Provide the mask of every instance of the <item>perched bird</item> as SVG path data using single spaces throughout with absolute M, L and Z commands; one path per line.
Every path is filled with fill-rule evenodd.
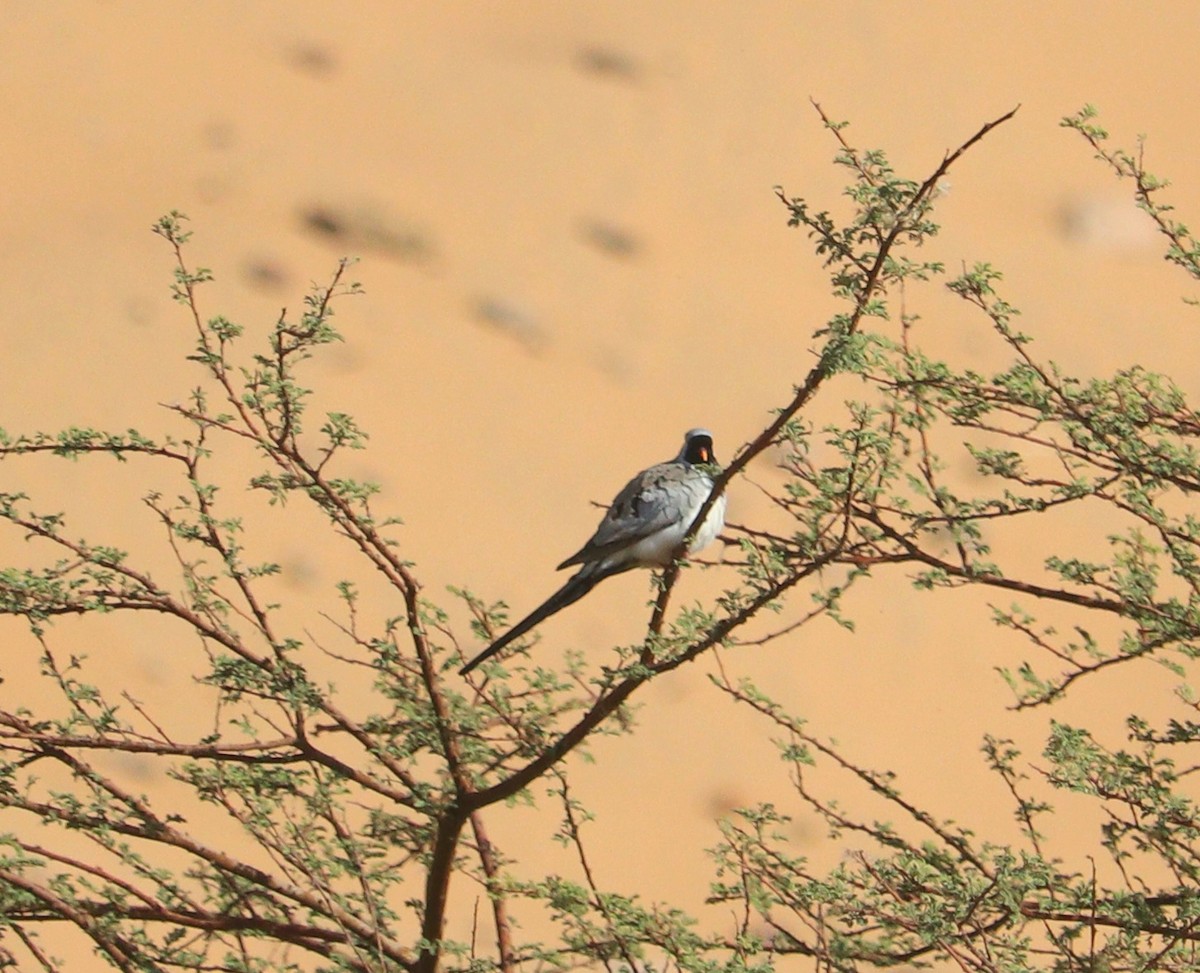
M 687 431 L 681 451 L 673 460 L 653 466 L 637 474 L 616 496 L 593 536 L 581 549 L 558 566 L 558 570 L 580 564 L 579 570 L 540 606 L 460 669 L 464 675 L 550 616 L 583 597 L 601 580 L 637 567 L 662 568 L 669 566 L 689 527 L 715 484 L 705 466 L 716 466 L 712 436 L 705 428 Z M 712 505 L 688 547 L 687 554 L 695 554 L 714 540 L 723 528 L 726 499 L 723 493 Z

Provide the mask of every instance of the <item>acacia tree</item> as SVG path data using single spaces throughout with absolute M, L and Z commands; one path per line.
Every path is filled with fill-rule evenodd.
M 724 593 L 709 605 L 672 606 L 679 565 L 665 572 L 640 645 L 571 659 L 565 674 L 518 651 L 463 681 L 454 671 L 475 646 L 423 592 L 374 485 L 339 474 L 345 452 L 366 447 L 366 433 L 344 412 L 312 417 L 301 365 L 340 337 L 331 318 L 353 286 L 345 263 L 249 355 L 241 326 L 202 311 L 198 290 L 212 275 L 188 263 L 183 218 L 174 213 L 154 225 L 175 256 L 174 293 L 194 328 L 202 385 L 170 411 L 190 432 L 173 438 L 85 429 L 0 435 L 0 456 L 23 463 L 40 454 L 93 462 L 134 459 L 166 468 L 175 486 L 146 494 L 172 568 L 152 570 L 108 537 L 79 538 L 73 521 L 19 492 L 0 492 L 2 522 L 30 542 L 30 562 L 0 570 L 0 612 L 24 619 L 58 707 L 0 706 L 0 932 L 9 962 L 56 971 L 59 930 L 72 929 L 118 970 L 406 970 L 602 964 L 613 969 L 756 970 L 801 962 L 839 971 L 943 959 L 969 970 L 1195 968 L 1200 916 L 1195 846 L 1200 815 L 1181 783 L 1200 737 L 1193 696 L 1179 693 L 1180 717 L 1161 727 L 1130 716 L 1128 749 L 1104 749 L 1085 728 L 1054 723 L 1039 777 L 1009 740 L 987 738 L 986 760 L 1008 789 L 1023 838 L 1010 846 L 989 843 L 905 799 L 891 774 L 859 765 L 752 684 L 712 676 L 714 693 L 760 714 L 765 733 L 776 736 L 797 800 L 856 852 L 822 874 L 790 847 L 783 813 L 763 803 L 720 820 L 710 901 L 734 904 L 737 928 L 707 929 L 679 910 L 599 887 L 587 865 L 586 815 L 569 790 L 573 765 L 594 734 L 633 734 L 620 710 L 642 687 L 722 645 L 735 652 L 751 621 L 770 609 L 789 613 L 780 634 L 828 617 L 850 626 L 847 594 L 899 570 L 931 599 L 950 587 L 983 586 L 1008 600 L 993 619 L 1029 640 L 1034 658 L 1007 673 L 1020 707 L 1051 706 L 1093 674 L 1158 659 L 1186 678 L 1200 634 L 1200 526 L 1186 502 L 1200 484 L 1200 419 L 1171 381 L 1134 366 L 1103 379 L 1077 377 L 1038 357 L 986 264 L 944 282 L 971 307 L 1010 363 L 992 375 L 957 367 L 924 351 L 912 303 L 945 269 L 920 257 L 943 176 L 1012 112 L 985 126 L 919 182 L 896 174 L 881 151 L 860 151 L 822 114 L 848 178 L 852 214 L 843 222 L 779 191 L 792 225 L 806 230 L 845 308 L 815 334 L 816 365 L 718 478 L 712 500 L 764 450 L 779 447 L 786 473 L 771 523 L 729 528 L 739 547 Z M 316 508 L 334 538 L 358 554 L 364 575 L 338 584 L 328 611 L 338 642 L 313 637 L 268 587 L 279 566 L 256 559 L 232 503 L 224 451 L 249 447 L 255 459 L 249 486 L 274 502 Z M 188 735 L 174 718 L 108 686 L 103 664 L 73 651 L 58 620 L 144 612 L 171 624 L 173 665 L 189 667 L 212 711 L 206 733 Z M 1090 561 L 1056 550 L 1033 575 L 995 561 L 986 539 L 1016 524 L 1045 524 L 1078 507 L 1102 512 L 1110 557 Z M 558 834 L 579 858 L 575 875 L 530 876 L 488 837 L 488 823 L 518 797 L 559 807 Z M 1169 241 L 1168 259 L 1200 278 L 1200 251 L 1134 153 L 1113 151 L 1089 108 L 1064 121 L 1092 144 Z M 1106 815 L 1094 848 L 1117 864 L 1115 885 L 1056 857 L 1038 829 L 1057 788 L 1089 796 Z M 825 767 L 838 767 L 890 807 L 890 822 L 854 818 L 826 793 Z M 490 906 L 466 942 L 445 936 L 452 882 L 477 884 Z M 150 799 L 112 756 L 150 754 L 171 786 Z M 457 590 L 477 637 L 491 638 L 504 619 L 503 606 Z M 806 414 L 816 395 L 850 388 L 840 421 L 816 430 Z M 371 674 L 370 712 L 348 705 L 335 688 L 337 672 Z M 556 941 L 522 938 L 512 920 L 517 905 L 556 920 Z M 360 590 L 380 582 L 402 609 L 395 617 L 367 615 Z M 1068 635 L 1037 620 L 1045 608 L 1078 616 Z M 949 472 L 965 450 L 979 475 L 964 483 Z

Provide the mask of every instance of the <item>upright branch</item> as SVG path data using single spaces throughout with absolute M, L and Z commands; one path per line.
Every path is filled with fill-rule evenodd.
M 1020 105 L 986 124 L 953 151 L 948 151 L 932 174 L 918 185 L 897 178 L 880 157 L 866 163 L 843 137 L 844 124 L 832 122 L 817 102 L 812 102 L 826 128 L 834 134 L 843 149 L 842 162 L 853 168 L 873 194 L 858 198 L 859 212 L 839 241 L 835 238 L 827 212 L 812 213 L 804 199 L 788 198 L 780 186 L 775 193 L 790 212 L 789 226 L 804 226 L 819 240 L 818 253 L 827 253 L 826 265 L 835 267 L 832 278 L 837 290 L 852 303 L 849 312 L 834 319 L 819 333 L 827 336 L 816 361 L 788 404 L 778 411 L 776 418 L 740 450 L 715 479 L 711 493 L 695 515 L 674 563 L 667 571 L 649 625 L 650 635 L 659 636 L 679 568 L 679 563 L 692 538 L 728 485 L 759 455 L 779 442 L 784 430 L 812 400 L 821 386 L 836 373 L 860 371 L 861 346 L 853 340 L 866 316 L 887 316 L 881 299 L 890 285 L 902 281 L 907 272 L 898 263 L 889 268 L 889 260 L 898 240 L 917 246 L 937 228 L 927 219 L 937 186 L 956 161 L 992 130 L 1014 117 Z M 881 205 L 889 213 L 875 250 L 861 253 L 847 242 L 880 220 L 876 206 Z

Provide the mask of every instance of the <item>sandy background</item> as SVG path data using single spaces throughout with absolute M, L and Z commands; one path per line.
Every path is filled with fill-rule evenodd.
M 350 471 L 383 482 L 386 507 L 405 516 L 404 545 L 432 596 L 454 583 L 525 610 L 557 583 L 551 567 L 586 538 L 598 517 L 587 501 L 607 501 L 633 471 L 674 454 L 684 428 L 708 425 L 724 458 L 756 433 L 810 365 L 811 335 L 835 309 L 803 235 L 789 228 L 772 186 L 836 207 L 841 179 L 809 98 L 851 123 L 850 140 L 886 150 L 902 172 L 923 179 L 947 149 L 1019 102 L 1021 112 L 955 168 L 934 254 L 951 266 L 986 258 L 1005 270 L 1008 296 L 1047 355 L 1094 374 L 1138 359 L 1196 390 L 1196 316 L 1179 299 L 1190 290 L 1114 181 L 1058 118 L 1094 101 L 1122 145 L 1145 131 L 1152 170 L 1178 183 L 1173 198 L 1185 218 L 1200 213 L 1195 93 L 1189 72 L 1200 33 L 1200 6 L 1099 4 L 680 3 L 293 3 L 10 3 L 0 7 L 2 342 L 0 425 L 11 430 L 89 424 L 154 432 L 173 426 L 156 403 L 179 400 L 195 378 L 186 319 L 169 298 L 170 254 L 147 228 L 160 213 L 179 208 L 193 219 L 192 260 L 215 270 L 205 306 L 260 332 L 349 252 L 368 294 L 341 307 L 347 342 L 314 371 L 325 405 L 351 411 L 372 434 L 372 448 Z M 1009 833 L 1002 796 L 982 771 L 977 747 L 983 729 L 1036 736 L 1047 716 L 1013 717 L 993 665 L 1016 663 L 1023 647 L 968 619 L 984 599 L 917 600 L 898 578 L 853 601 L 857 637 L 822 624 L 761 650 L 725 654 L 731 674 L 758 677 L 852 754 L 901 772 L 913 796 L 943 813 Z M 594 830 L 602 882 L 693 903 L 702 895 L 714 812 L 767 793 L 789 800 L 773 750 L 706 688 L 707 660 L 644 693 L 643 733 L 602 747 L 578 787 L 602 815 Z M 80 532 L 152 545 L 138 471 L 48 464 L 0 467 L 5 489 L 32 484 L 48 508 L 75 503 Z M 634 640 L 642 623 L 646 578 L 626 575 L 545 627 L 545 652 Z M 267 514 L 259 528 L 293 595 L 324 600 L 345 553 Z M 161 640 L 122 634 L 103 646 L 124 679 L 161 699 L 188 692 Z M 960 359 L 988 363 L 983 332 L 957 303 L 934 292 L 920 297 L 931 342 Z M 1100 705 L 1120 716 L 1170 683 L 1149 666 L 1133 681 L 1084 687 L 1060 718 Z M 4 625 L 5 694 L 19 693 L 20 628 Z M 731 491 L 730 520 L 754 519 L 754 490 L 743 483 Z M 807 850 L 828 861 L 840 854 L 801 822 Z M 515 841 L 523 821 L 497 814 L 497 837 Z

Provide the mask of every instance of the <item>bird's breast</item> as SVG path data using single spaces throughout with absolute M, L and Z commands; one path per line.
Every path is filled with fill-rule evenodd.
M 685 492 L 685 502 L 680 505 L 680 516 L 663 528 L 635 542 L 623 554 L 623 560 L 643 567 L 661 568 L 669 565 L 702 505 L 708 498 L 712 485 L 706 478 L 705 482 L 689 483 Z M 688 547 L 687 554 L 692 555 L 707 547 L 719 534 L 723 528 L 726 499 L 723 494 L 712 506 Z

